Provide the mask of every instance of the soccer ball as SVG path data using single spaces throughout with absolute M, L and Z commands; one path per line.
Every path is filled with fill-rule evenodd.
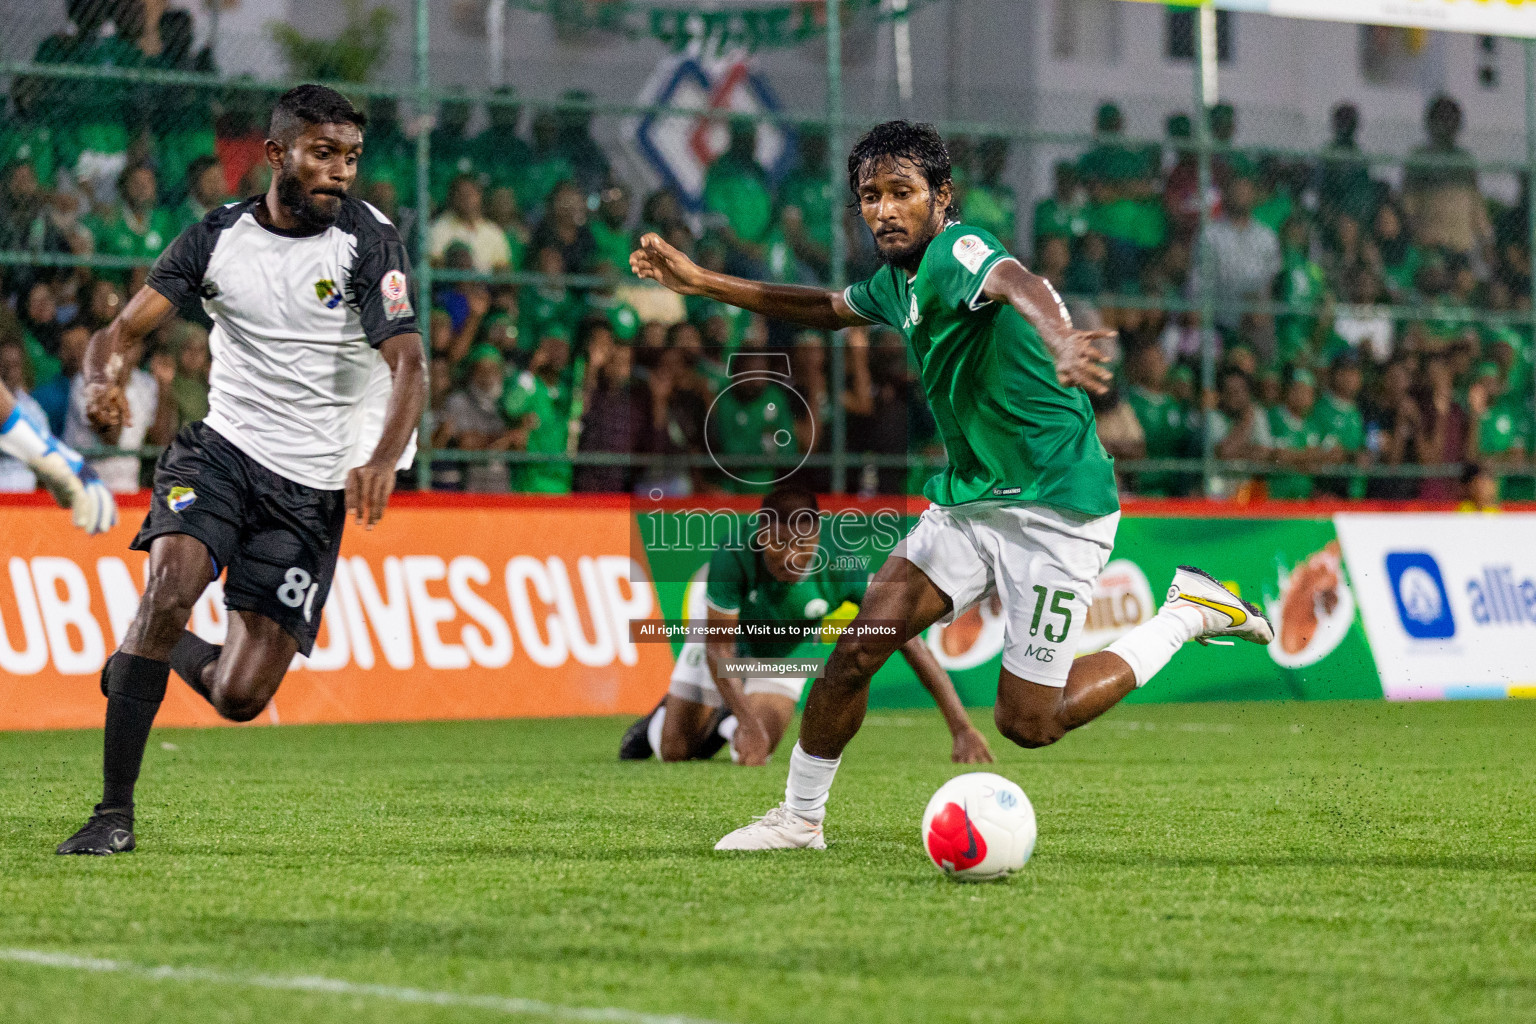
M 961 775 L 944 784 L 931 798 L 923 815 L 922 828 L 924 846 L 934 864 L 951 878 L 962 881 L 984 881 L 1000 879 L 1022 868 L 1032 854 L 1037 834 L 1035 814 L 1027 796 L 1017 784 L 995 773 L 979 772 Z

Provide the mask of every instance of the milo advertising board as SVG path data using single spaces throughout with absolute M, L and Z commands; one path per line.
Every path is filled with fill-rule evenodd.
M 1157 612 L 1177 564 L 1192 564 L 1208 570 L 1264 611 L 1275 625 L 1278 639 L 1266 649 L 1242 642 L 1230 648 L 1187 645 L 1152 683 L 1128 697 L 1129 701 L 1382 698 L 1382 688 L 1331 519 L 1127 518 L 1120 524 L 1114 553 L 1096 585 L 1080 655 L 1098 651 Z M 1003 644 L 1004 623 L 996 597 L 991 597 L 925 634 L 926 643 L 950 673 L 964 702 L 987 706 L 994 702 Z M 653 571 L 664 561 L 669 571 L 657 571 L 658 591 L 667 618 L 686 618 L 685 594 L 695 613 L 709 551 L 673 549 L 651 553 Z M 871 691 L 871 707 L 919 707 L 929 704 L 928 696 L 900 657 L 891 659 L 876 676 Z M 909 517 L 895 528 L 862 533 L 871 573 L 882 563 L 897 535 L 912 525 Z M 852 609 L 830 610 L 829 618 L 846 617 Z

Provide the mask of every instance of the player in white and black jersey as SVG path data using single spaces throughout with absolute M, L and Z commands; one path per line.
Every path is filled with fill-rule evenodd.
M 259 714 L 276 691 L 295 654 L 311 652 L 349 513 L 370 529 L 383 513 L 426 398 L 425 369 L 406 252 L 396 229 L 380 211 L 348 195 L 363 147 L 364 116 L 336 91 L 307 84 L 284 94 L 273 111 L 265 155 L 274 175 L 268 193 L 222 207 L 182 233 L 152 267 L 147 283 L 112 323 L 92 337 L 86 358 L 87 415 L 99 429 L 126 419 L 121 352 L 187 303 L 198 300 L 214 322 L 208 417 L 183 429 L 156 465 L 152 507 L 132 547 L 150 552 L 147 588 L 135 619 L 101 675 L 107 704 L 103 798 L 84 827 L 58 847 L 59 854 L 109 854 L 133 849 L 133 795 L 145 745 L 172 668 L 228 720 L 247 721 Z M 192 604 L 222 572 L 230 625 L 225 645 L 210 645 L 184 630 Z

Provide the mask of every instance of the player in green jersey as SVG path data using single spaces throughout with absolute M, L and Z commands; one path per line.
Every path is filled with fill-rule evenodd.
M 846 603 L 861 604 L 868 581 L 865 556 L 840 539 L 843 529 L 823 528 L 816 496 L 806 489 L 781 485 L 767 494 L 750 524 L 751 537 L 725 539 L 709 561 L 702 600 L 684 610 L 689 620 L 721 631 L 755 626 L 819 632 L 825 618 Z M 730 741 L 733 760 L 744 765 L 764 765 L 787 729 L 806 682 L 803 674 L 739 677 L 722 671 L 722 665 L 735 659 L 815 658 L 820 637 L 805 640 L 722 636 L 684 642 L 662 705 L 629 727 L 621 744 L 620 759 L 643 760 L 655 753 L 663 762 L 709 758 Z M 942 713 L 953 738 L 952 760 L 957 763 L 990 763 L 993 759 L 985 739 L 968 718 L 950 679 L 919 636 L 902 645 L 901 652 Z
M 791 763 L 785 803 L 721 840 L 716 849 L 824 848 L 824 808 L 843 749 L 862 724 L 871 675 L 905 642 L 996 589 L 1006 618 L 1003 664 L 994 716 L 1001 733 L 1025 747 L 1044 746 L 1103 713 L 1162 668 L 1185 641 L 1230 636 L 1267 644 L 1274 635 L 1263 615 L 1202 571 L 1181 566 L 1160 612 L 1105 650 L 1074 660 L 1094 583 L 1110 555 L 1119 515 L 1112 462 L 1097 440 L 1087 391 L 1102 393 L 1111 379 L 1099 344 L 1110 332 L 1076 330 L 1052 285 L 1013 258 L 990 233 L 959 222 L 947 150 L 934 128 L 896 120 L 875 127 L 857 142 L 848 160 L 848 183 L 885 266 L 872 277 L 841 292 L 750 281 L 704 270 L 652 233 L 630 257 L 634 272 L 683 294 L 700 294 L 772 317 L 827 330 L 878 322 L 905 334 L 920 367 L 922 383 L 948 454 L 948 464 L 924 489 L 934 503 L 873 577 L 855 623 L 899 623 L 894 636 L 854 630 L 840 636 L 824 676 L 813 683 Z

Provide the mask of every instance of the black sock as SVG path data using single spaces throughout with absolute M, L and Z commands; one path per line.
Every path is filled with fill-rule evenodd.
M 189 631 L 184 630 L 183 634 L 171 651 L 169 661 L 171 668 L 196 692 L 211 703 L 211 686 L 203 681 L 204 670 L 218 658 L 222 650 L 220 646 L 206 642 Z
M 143 754 L 154 719 L 165 694 L 170 668 L 170 664 L 119 651 L 112 657 L 107 669 L 108 702 L 105 727 L 103 768 L 104 780 L 103 799 L 98 809 L 121 809 L 132 812 L 134 788 L 140 771 Z

